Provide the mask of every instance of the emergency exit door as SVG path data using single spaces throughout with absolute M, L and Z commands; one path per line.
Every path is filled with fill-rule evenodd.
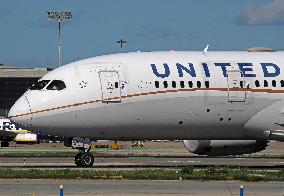
M 99 74 L 101 83 L 102 97 L 102 101 L 105 102 L 121 102 L 121 93 L 120 86 L 119 73 L 116 71 L 100 71 Z
M 242 72 L 238 69 L 237 69 L 232 68 L 227 71 L 228 78 L 227 76 L 228 84 L 228 101 L 231 102 L 245 102 L 246 98 L 246 86 L 244 78 Z

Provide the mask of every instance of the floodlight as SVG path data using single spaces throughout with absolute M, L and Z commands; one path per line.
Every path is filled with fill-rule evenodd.
M 72 17 L 72 13 L 68 11 L 63 11 L 65 12 L 47 12 L 48 16 L 48 19 L 51 20 L 52 20 L 52 19 L 57 21 L 58 23 L 58 68 L 61 64 L 61 21 L 67 19 L 71 19 Z

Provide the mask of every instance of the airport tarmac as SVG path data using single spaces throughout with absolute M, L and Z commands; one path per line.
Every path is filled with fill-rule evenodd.
M 95 158 L 94 168 L 115 167 L 127 168 L 144 167 L 181 167 L 187 165 L 191 165 L 200 167 L 211 166 L 218 166 L 222 165 L 227 166 L 241 166 L 261 168 L 284 168 L 284 159 L 276 158 L 245 158 L 223 157 L 191 157 L 187 158 L 171 157 L 103 157 L 105 158 L 99 157 L 101 158 Z M 74 161 L 74 157 L 27 157 L 29 158 L 21 157 L 0 157 L 0 167 L 38 168 L 60 168 L 69 168 L 76 167 Z
M 284 182 L 249 182 L 227 181 L 158 181 L 142 181 L 129 181 L 125 180 L 119 181 L 111 180 L 107 181 L 95 180 L 49 180 L 15 179 L 7 180 L 0 180 L 0 196 L 10 195 L 9 196 L 13 195 L 17 196 L 22 195 L 59 195 L 59 188 L 60 184 L 64 184 L 64 195 L 68 196 L 75 195 L 82 195 L 86 196 L 97 195 L 123 195 L 125 196 L 132 195 L 187 195 L 205 196 L 211 195 L 226 196 L 239 195 L 239 188 L 241 184 L 244 185 L 246 196 L 268 196 L 282 196 L 284 193 Z
M 118 144 L 122 144 L 124 147 L 124 149 L 117 150 L 100 148 L 93 150 L 100 154 L 114 155 L 122 155 L 141 156 L 145 155 L 154 156 L 197 156 L 187 151 L 182 142 L 154 142 L 150 141 L 144 142 L 144 147 L 131 147 L 132 142 L 118 141 Z M 22 144 L 16 144 L 12 141 L 9 148 L 0 148 L 0 155 L 4 154 L 8 152 L 72 152 L 76 153 L 78 151 L 69 147 L 64 147 L 62 143 L 45 143 L 32 145 Z M 251 155 L 258 156 L 273 156 L 284 155 L 283 148 L 284 150 L 284 142 L 270 142 L 268 147 L 263 151 L 255 153 Z M 108 144 L 113 143 L 112 141 L 101 141 L 97 143 Z

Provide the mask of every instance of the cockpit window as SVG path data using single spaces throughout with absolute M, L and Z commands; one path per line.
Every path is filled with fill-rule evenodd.
M 30 90 L 41 90 L 51 81 L 49 80 L 43 80 L 39 81 L 34 84 L 30 87 Z
M 66 88 L 66 86 L 64 82 L 60 80 L 54 80 L 48 85 L 47 90 L 62 90 Z

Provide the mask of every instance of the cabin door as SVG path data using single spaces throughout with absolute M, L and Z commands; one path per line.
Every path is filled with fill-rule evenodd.
M 101 85 L 102 95 L 102 101 L 105 102 L 116 102 L 120 103 L 121 101 L 121 92 L 120 85 L 119 72 L 115 71 L 108 70 L 104 71 L 100 71 L 99 73 Z
M 246 98 L 246 86 L 244 78 L 242 73 L 240 70 L 233 67 L 231 67 L 227 72 L 228 78 L 227 76 L 228 86 L 228 101 L 231 102 L 245 102 Z

